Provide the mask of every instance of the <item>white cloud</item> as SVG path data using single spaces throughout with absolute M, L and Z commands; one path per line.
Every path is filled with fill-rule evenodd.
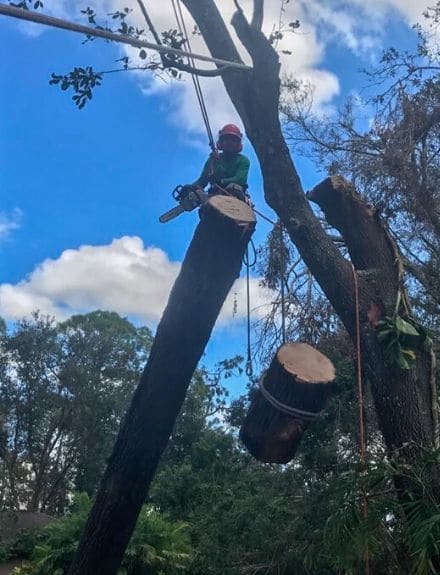
M 36 309 L 62 320 L 75 313 L 83 313 L 96 309 L 103 309 L 115 311 L 122 315 L 132 317 L 153 326 L 158 322 L 166 305 L 171 288 L 180 269 L 180 263 L 171 261 L 163 250 L 155 247 L 145 247 L 140 237 L 124 237 L 113 240 L 111 244 L 98 246 L 85 245 L 75 250 L 66 250 L 56 259 L 46 259 L 25 279 L 16 284 L 0 284 L 0 316 L 10 320 L 26 316 Z M 224 325 L 244 316 L 246 312 L 246 290 L 244 280 L 240 278 L 232 289 L 219 318 L 219 323 Z M 252 305 L 259 316 L 263 315 L 265 306 L 270 302 L 270 292 L 260 287 L 257 279 L 253 278 L 251 284 Z
M 306 13 L 306 21 L 318 29 L 321 40 L 327 44 L 331 42 L 337 42 L 344 45 L 357 55 L 370 58 L 373 52 L 379 52 L 393 44 L 393 39 L 389 37 L 389 23 L 399 19 L 405 24 L 411 26 L 418 22 L 423 24 L 424 19 L 422 15 L 426 8 L 433 4 L 428 0 L 371 0 L 367 1 L 361 0 L 298 0 Z
M 423 20 L 422 13 L 430 6 L 435 3 L 431 0 L 370 0 L 366 2 L 363 0 L 351 0 L 354 6 L 361 9 L 365 13 L 378 20 L 383 20 L 394 15 L 396 13 L 404 18 L 409 25 L 412 25 Z
M 387 21 L 398 18 L 409 25 L 421 20 L 422 11 L 430 4 L 428 0 L 329 0 L 293 0 L 286 4 L 282 18 L 286 23 L 299 19 L 301 23 L 298 33 L 286 33 L 279 45 L 279 49 L 292 51 L 292 56 L 281 54 L 282 72 L 314 84 L 314 106 L 319 110 L 328 107 L 340 91 L 338 77 L 324 68 L 323 64 L 328 44 L 336 42 L 343 45 L 358 56 L 372 58 L 392 42 L 387 36 Z M 170 120 L 182 129 L 182 133 L 200 137 L 205 132 L 190 78 L 186 75 L 183 82 L 164 82 L 148 73 L 135 75 L 141 88 L 147 94 L 157 90 L 162 94 L 164 105 L 168 107 Z M 214 131 L 227 121 L 240 122 L 220 79 L 200 78 Z M 146 4 L 151 17 L 158 30 L 165 30 L 176 27 L 170 3 L 147 0 Z M 67 0 L 45 0 L 45 11 L 54 15 L 78 20 L 82 6 Z M 126 0 L 89 0 L 88 5 L 95 9 L 98 15 L 103 16 L 111 23 L 109 12 L 123 9 L 127 4 Z M 264 32 L 268 35 L 278 23 L 280 16 L 280 1 L 266 0 L 265 9 Z M 217 2 L 226 23 L 229 23 L 235 8 L 233 0 L 222 0 Z M 133 2 L 133 12 L 129 18 L 140 27 L 146 27 L 136 2 Z M 207 53 L 202 37 L 193 36 L 191 40 L 193 51 Z M 253 0 L 242 0 L 241 3 L 246 13 L 250 16 Z M 244 60 L 249 62 L 249 57 L 242 46 L 236 41 Z M 120 47 L 124 52 L 136 56 L 138 51 L 127 47 Z M 193 22 L 185 10 L 188 29 L 192 30 Z M 234 30 L 229 26 L 231 33 L 235 38 Z
M 19 208 L 15 208 L 11 213 L 4 212 L 0 212 L 0 241 L 4 240 L 10 237 L 11 233 L 15 230 L 21 227 L 22 212 Z
M 283 72 L 294 73 L 302 79 L 313 80 L 319 83 L 315 99 L 316 105 L 329 102 L 339 91 L 337 78 L 330 72 L 320 69 L 319 65 L 322 60 L 324 46 L 317 40 L 313 27 L 309 27 L 306 39 L 298 35 L 288 34 L 282 44 L 283 49 L 293 50 L 293 57 L 281 56 Z M 163 94 L 165 105 L 169 108 L 171 121 L 179 126 L 183 126 L 183 132 L 200 136 L 204 133 L 203 123 L 190 77 L 186 74 L 182 82 L 166 82 L 149 74 L 135 74 L 141 88 L 147 95 L 154 91 L 159 91 Z M 200 78 L 214 131 L 227 122 L 241 123 L 232 105 L 219 78 Z M 147 8 L 158 30 L 165 30 L 176 27 L 173 12 L 169 2 L 147 1 Z M 70 19 L 80 19 L 84 23 L 84 17 L 80 18 L 80 6 L 65 0 L 45 0 L 44 11 L 52 15 Z M 126 0 L 89 0 L 88 5 L 94 9 L 98 15 L 107 17 L 111 25 L 109 13 L 126 7 Z M 271 1 L 266 4 L 265 33 L 269 34 L 279 17 L 279 3 Z M 233 0 L 221 1 L 221 13 L 228 24 L 235 9 Z M 136 3 L 133 3 L 133 10 L 129 20 L 144 29 L 145 23 Z M 207 53 L 207 49 L 202 38 L 197 35 L 191 38 L 193 52 Z M 136 56 L 138 51 L 129 47 L 120 47 L 127 55 Z M 243 59 L 249 63 L 249 57 L 237 39 L 237 45 L 241 52 Z M 252 5 L 252 0 L 242 0 L 243 8 L 249 12 Z M 188 30 L 192 30 L 194 25 L 189 15 L 185 13 Z M 212 67 L 212 64 L 198 63 L 200 67 Z M 235 38 L 234 30 L 229 26 L 231 33 Z M 28 32 L 35 35 L 35 29 Z

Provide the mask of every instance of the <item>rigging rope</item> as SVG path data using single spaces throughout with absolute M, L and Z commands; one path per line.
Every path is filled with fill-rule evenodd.
M 246 285 L 247 307 L 247 358 L 245 372 L 248 377 L 252 377 L 253 373 L 252 359 L 251 350 L 251 320 L 250 297 L 250 268 L 254 266 L 256 262 L 256 251 L 255 246 L 251 238 L 250 242 L 253 252 L 253 258 L 251 263 L 249 256 L 249 246 L 247 246 L 245 254 L 243 260 L 246 266 Z
M 209 144 L 213 153 L 216 153 L 216 147 L 212 131 L 210 124 L 206 106 L 199 78 L 196 74 L 191 73 L 191 75 L 196 95 L 209 140 Z M 187 46 L 188 53 L 191 54 L 192 50 L 180 2 L 180 0 L 171 0 L 172 5 L 178 28 L 181 35 Z M 195 68 L 195 63 L 193 57 L 188 55 L 188 64 Z
M 278 225 L 279 229 L 280 241 L 280 248 L 281 266 L 280 273 L 281 295 L 281 320 L 282 340 L 283 346 L 286 342 L 286 330 L 285 319 L 286 315 L 285 310 L 285 284 L 284 286 L 285 278 L 285 261 L 284 246 L 283 225 L 280 219 L 277 225 Z
M 355 324 L 356 346 L 356 365 L 358 393 L 359 415 L 359 445 L 361 462 L 362 478 L 362 490 L 364 518 L 366 522 L 368 518 L 368 496 L 365 483 L 366 461 L 365 433 L 364 410 L 362 371 L 361 359 L 360 328 L 360 308 L 358 278 L 356 271 L 352 263 L 351 266 L 353 278 L 355 304 Z M 364 569 L 365 575 L 369 575 L 370 571 L 369 566 L 369 552 L 368 545 L 366 542 L 364 556 Z

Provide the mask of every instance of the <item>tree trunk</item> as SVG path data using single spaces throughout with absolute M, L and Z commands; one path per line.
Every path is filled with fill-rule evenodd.
M 245 126 L 246 132 L 256 152 L 262 173 L 266 201 L 275 210 L 304 261 L 326 295 L 351 337 L 355 342 L 355 321 L 354 274 L 356 272 L 359 287 L 362 355 L 364 367 L 370 381 L 379 423 L 388 451 L 405 463 L 416 460 L 435 444 L 435 422 L 430 363 L 426 353 L 420 352 L 416 367 L 410 370 L 402 370 L 389 364 L 376 336 L 375 324 L 370 319 L 372 310 L 376 310 L 380 318 L 393 313 L 398 291 L 403 288 L 397 250 L 379 217 L 356 193 L 353 187 L 341 178 L 329 178 L 313 191 L 311 199 L 320 205 L 329 223 L 339 230 L 347 246 L 354 269 L 333 244 L 310 207 L 281 129 L 279 116 L 280 80 L 280 65 L 277 53 L 258 27 L 253 27 L 247 20 L 242 10 L 238 9 L 231 21 L 239 38 L 251 57 L 253 64 L 253 72 L 233 71 L 223 74 L 222 78 L 226 89 Z M 241 61 L 238 51 L 213 0 L 182 0 L 194 19 L 211 53 L 215 57 Z M 432 469 L 430 484 L 436 498 L 440 503 L 440 482 L 438 469 Z
M 159 324 L 147 364 L 124 421 L 86 526 L 78 551 L 70 568 L 68 575 L 114 575 L 120 564 L 162 453 L 168 441 L 194 371 L 208 341 L 218 315 L 234 281 L 239 275 L 244 252 L 255 226 L 253 211 L 245 204 L 234 198 L 215 195 L 200 211 L 201 219 L 188 250 L 179 275 L 172 289 L 167 306 Z
M 319 415 L 331 391 L 331 383 L 335 376 L 335 370 L 329 359 L 306 343 L 287 343 L 278 350 L 269 368 L 260 381 L 259 387 L 254 396 L 240 431 L 240 437 L 249 451 L 257 460 L 268 463 L 284 464 L 290 461 L 294 456 L 309 422 Z

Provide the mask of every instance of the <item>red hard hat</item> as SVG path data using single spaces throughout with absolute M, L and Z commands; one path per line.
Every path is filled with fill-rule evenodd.
M 232 135 L 240 139 L 241 141 L 242 137 L 242 134 L 240 130 L 236 125 L 232 124 L 226 124 L 219 132 L 219 138 L 226 135 Z

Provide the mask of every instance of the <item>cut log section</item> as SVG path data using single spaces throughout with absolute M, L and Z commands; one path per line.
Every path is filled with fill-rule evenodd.
M 236 198 L 214 196 L 200 210 L 200 220 L 172 290 L 165 310 L 158 326 L 148 361 L 121 428 L 72 565 L 68 575 L 114 575 L 117 571 L 154 475 L 161 455 L 167 444 L 193 374 L 208 341 L 218 315 L 233 283 L 239 275 L 245 250 L 255 227 L 255 217 L 251 208 Z
M 335 377 L 335 370 L 331 361 L 324 355 L 306 343 L 287 343 L 279 349 L 267 371 L 261 378 L 245 419 L 240 431 L 240 437 L 248 450 L 260 462 L 284 464 L 293 459 L 304 432 L 310 422 L 319 415 L 332 389 L 331 383 Z

